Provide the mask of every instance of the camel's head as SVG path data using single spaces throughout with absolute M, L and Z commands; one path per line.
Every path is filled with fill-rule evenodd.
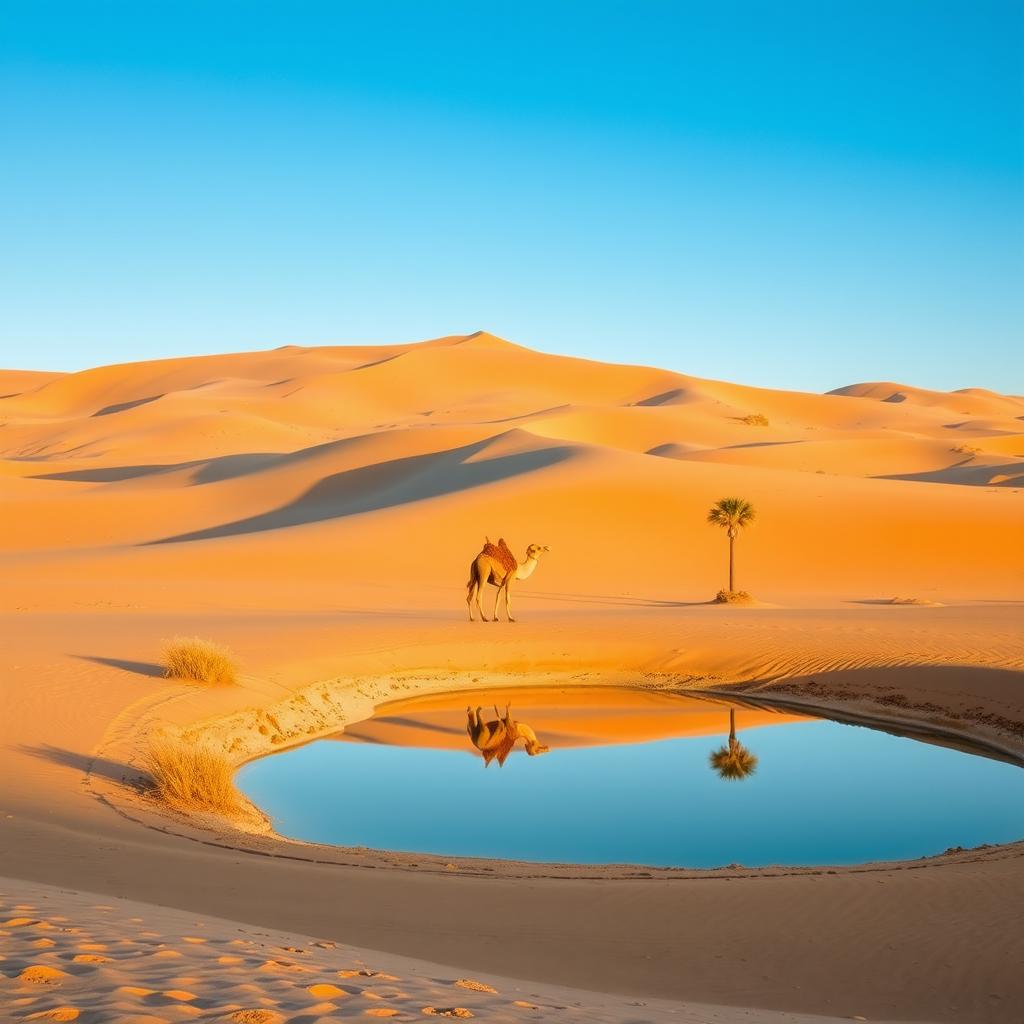
M 551 549 L 546 545 L 530 544 L 527 549 L 526 554 L 527 559 L 534 558 L 538 558 L 543 553 L 547 552 Z

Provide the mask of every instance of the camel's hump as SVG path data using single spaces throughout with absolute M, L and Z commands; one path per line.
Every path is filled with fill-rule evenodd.
M 501 538 L 496 546 L 488 541 L 484 546 L 482 553 L 487 555 L 495 560 L 503 567 L 506 572 L 514 571 L 518 567 L 518 563 L 505 541 Z

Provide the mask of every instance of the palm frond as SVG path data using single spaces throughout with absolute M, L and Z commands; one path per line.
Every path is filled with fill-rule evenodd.
M 708 512 L 707 519 L 708 524 L 726 527 L 743 527 L 750 523 L 756 516 L 756 511 L 753 505 L 744 499 L 736 497 L 727 497 L 719 500 Z
M 723 779 L 733 781 L 745 778 L 755 773 L 759 758 L 738 742 L 728 746 L 724 746 L 710 753 L 709 758 L 710 767 Z

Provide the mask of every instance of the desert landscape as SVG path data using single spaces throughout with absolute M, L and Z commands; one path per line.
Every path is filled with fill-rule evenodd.
M 1009 1020 L 1024 998 L 1023 842 L 953 851 L 925 859 L 853 866 L 670 869 L 472 860 L 300 843 L 280 837 L 257 807 L 171 806 L 152 789 L 153 737 L 208 751 L 228 768 L 347 729 L 367 742 L 388 742 L 388 726 L 369 722 L 375 708 L 400 700 L 430 711 L 433 694 L 639 687 L 653 707 L 680 692 L 723 694 L 753 702 L 752 717 L 817 715 L 890 728 L 1024 763 L 1024 397 L 973 389 L 935 393 L 904 383 L 853 383 L 825 395 L 750 387 L 651 368 L 548 355 L 481 331 L 415 343 L 362 347 L 301 347 L 103 366 L 74 373 L 0 371 L 1 629 L 0 636 L 0 1015 L 9 1020 L 302 1022 L 369 1017 L 608 1021 Z M 547 547 L 531 577 L 513 585 L 515 623 L 468 621 L 466 571 L 486 540 L 503 537 L 519 560 L 530 543 Z M 572 744 L 641 741 L 657 733 L 641 712 L 624 724 L 611 691 L 569 729 L 541 715 L 533 725 Z M 163 649 L 172 638 L 198 636 L 228 648 L 237 670 L 233 683 L 165 678 Z M 728 538 L 706 518 L 716 501 L 734 495 L 752 503 L 757 515 L 736 537 L 736 589 L 750 594 L 741 604 L 714 602 L 728 582 Z M 336 799 L 370 786 L 373 778 L 337 778 Z M 689 728 L 707 736 L 722 728 L 704 719 Z

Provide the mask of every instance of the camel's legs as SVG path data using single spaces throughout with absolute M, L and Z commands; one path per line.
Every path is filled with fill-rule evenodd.
M 503 582 L 496 588 L 492 621 L 496 622 L 499 621 L 498 616 L 498 606 L 502 591 L 507 588 L 507 582 Z
M 467 602 L 469 610 L 470 621 L 475 621 L 473 611 L 474 602 L 480 614 L 481 621 L 488 621 L 482 605 L 482 590 L 483 584 L 479 579 L 474 579 L 470 586 Z
M 512 615 L 509 580 L 506 584 L 505 589 L 505 609 L 507 621 L 514 622 L 515 620 Z

